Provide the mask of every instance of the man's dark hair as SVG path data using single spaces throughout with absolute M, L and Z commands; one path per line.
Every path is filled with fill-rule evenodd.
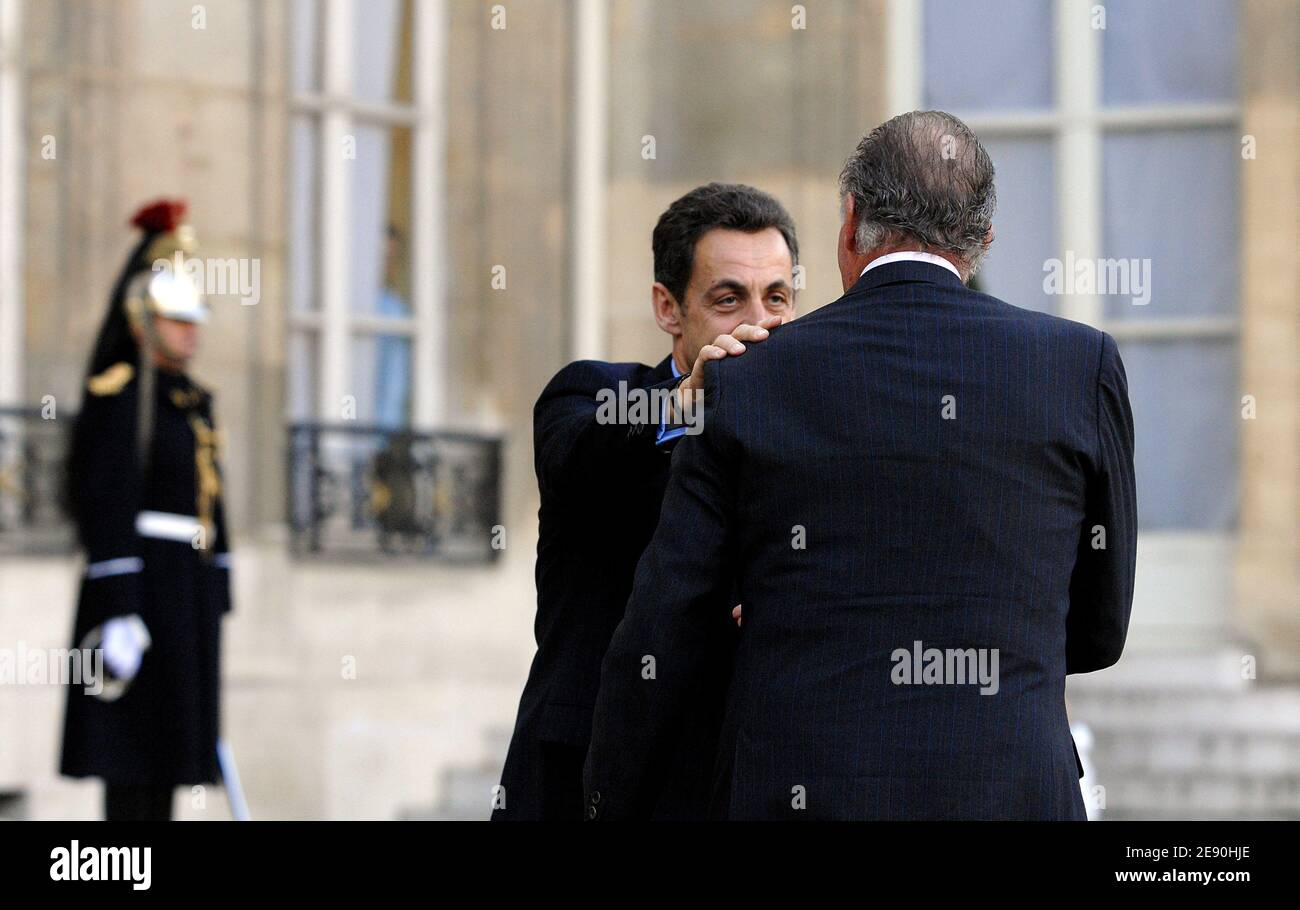
M 718 228 L 754 233 L 770 228 L 776 228 L 786 241 L 794 265 L 798 265 L 798 248 L 794 221 L 784 207 L 772 196 L 753 187 L 741 184 L 710 183 L 692 190 L 672 203 L 659 219 L 652 236 L 655 280 L 665 286 L 680 306 L 685 306 L 685 294 L 692 272 L 696 242 L 708 231 Z

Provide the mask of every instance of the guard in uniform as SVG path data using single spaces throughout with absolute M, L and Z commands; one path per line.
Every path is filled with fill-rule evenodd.
M 105 680 L 100 693 L 90 695 L 82 685 L 69 685 L 61 766 L 64 775 L 104 779 L 106 814 L 108 820 L 169 820 L 175 786 L 217 782 L 221 619 L 230 610 L 229 539 L 226 529 L 211 395 L 185 372 L 208 312 L 200 289 L 183 264 L 194 248 L 191 230 L 182 222 L 184 203 L 164 201 L 143 208 L 131 222 L 143 232 L 114 288 L 90 364 L 68 463 L 68 501 L 87 559 L 76 615 L 73 648 L 102 648 Z

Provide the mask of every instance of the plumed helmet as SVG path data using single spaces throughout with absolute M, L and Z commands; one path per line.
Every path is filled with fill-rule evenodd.
M 208 310 L 199 284 L 188 265 L 196 248 L 193 229 L 182 221 L 187 207 L 185 201 L 162 199 L 145 206 L 136 213 L 131 223 L 146 233 L 140 255 L 133 260 L 135 271 L 127 280 L 123 304 L 130 319 L 137 322 L 142 321 L 146 314 L 200 324 L 207 320 Z

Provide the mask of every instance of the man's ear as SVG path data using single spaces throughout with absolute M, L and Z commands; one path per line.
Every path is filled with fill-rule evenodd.
M 854 197 L 850 192 L 843 197 L 841 223 L 838 240 L 838 250 L 841 260 L 846 256 L 855 256 L 858 252 L 856 245 L 856 217 Z
M 652 306 L 655 319 L 662 331 L 675 338 L 683 335 L 682 316 L 680 308 L 676 300 L 663 283 L 657 282 L 652 286 Z

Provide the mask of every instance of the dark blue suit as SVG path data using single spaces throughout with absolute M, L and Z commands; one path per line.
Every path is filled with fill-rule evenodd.
M 715 773 L 714 814 L 737 819 L 1082 819 L 1084 812 L 1064 704 L 1065 674 L 1107 668 L 1122 652 L 1131 605 L 1136 533 L 1132 422 L 1124 372 L 1113 338 L 1085 325 L 1017 308 L 969 289 L 941 266 L 897 261 L 868 271 L 842 299 L 779 329 L 743 357 L 711 364 L 706 374 L 704 433 L 684 440 L 675 452 L 662 522 L 639 564 L 631 599 L 604 661 L 586 773 L 589 817 L 642 818 L 654 798 L 664 739 L 708 668 L 704 634 L 711 604 L 735 577 L 745 616 Z M 898 651 L 918 648 L 998 656 L 997 694 L 982 694 L 979 683 L 900 681 Z
M 662 428 L 659 412 L 647 413 L 644 421 L 611 424 L 598 419 L 598 395 L 619 390 L 666 390 L 677 384 L 670 358 L 653 367 L 634 363 L 574 362 L 559 372 L 540 395 L 534 410 L 534 459 L 540 494 L 535 635 L 538 647 L 521 700 L 502 779 L 505 805 L 494 808 L 493 820 L 577 820 L 583 818 L 582 766 L 588 743 L 602 657 L 626 605 L 637 561 L 656 528 L 669 472 L 671 450 L 680 432 Z M 714 602 L 709 630 L 710 668 L 698 697 L 667 737 L 672 755 L 665 765 L 653 815 L 659 819 L 703 818 L 708 806 L 712 768 L 736 634 L 727 591 Z

